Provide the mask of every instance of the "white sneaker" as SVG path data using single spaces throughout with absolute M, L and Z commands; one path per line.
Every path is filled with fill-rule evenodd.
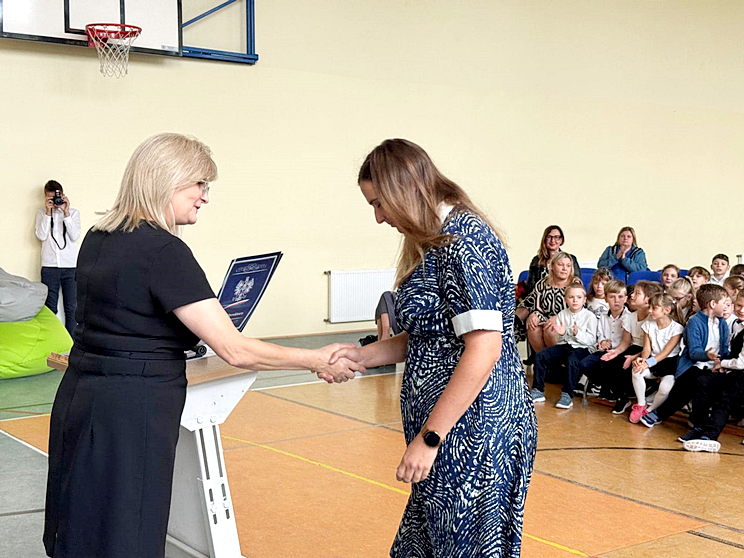
M 717 453 L 720 449 L 720 444 L 718 441 L 706 439 L 694 439 L 692 440 L 685 441 L 683 446 L 685 450 L 689 451 L 698 452 L 703 451 L 713 453 Z

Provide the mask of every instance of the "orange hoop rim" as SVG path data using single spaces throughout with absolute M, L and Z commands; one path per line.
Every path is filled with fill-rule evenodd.
M 86 33 L 91 38 L 97 38 L 102 40 L 115 39 L 125 39 L 136 38 L 142 32 L 142 28 L 133 25 L 112 23 L 92 23 L 85 26 Z

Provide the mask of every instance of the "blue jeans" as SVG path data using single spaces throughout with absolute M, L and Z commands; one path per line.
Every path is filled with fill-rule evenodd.
M 75 278 L 75 268 L 65 268 L 41 267 L 41 282 L 48 287 L 48 293 L 45 305 L 56 315 L 58 304 L 60 286 L 62 290 L 65 319 L 65 326 L 71 337 L 76 326 L 75 315 L 77 303 L 77 296 Z

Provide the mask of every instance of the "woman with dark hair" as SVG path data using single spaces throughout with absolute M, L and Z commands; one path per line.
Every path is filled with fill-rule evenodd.
M 370 367 L 406 361 L 401 391 L 401 412 L 407 447 L 395 474 L 399 481 L 412 483 L 411 494 L 390 554 L 394 557 L 443 556 L 454 558 L 478 556 L 519 557 L 524 507 L 536 448 L 537 426 L 533 407 L 514 339 L 513 322 L 515 303 L 509 260 L 498 234 L 459 186 L 441 174 L 422 148 L 404 139 L 385 140 L 366 157 L 359 174 L 359 186 L 367 202 L 374 208 L 376 221 L 396 228 L 404 237 L 398 264 L 396 312 L 404 333 L 360 348 L 342 349 L 336 353 Z
M 560 226 L 556 225 L 550 225 L 544 230 L 538 251 L 536 255 L 530 263 L 528 277 L 526 281 L 524 296 L 528 295 L 534 288 L 538 281 L 548 275 L 548 263 L 555 254 L 560 252 L 565 240 L 564 234 Z M 573 265 L 575 277 L 581 277 L 581 271 L 580 266 L 575 256 L 570 255 Z
M 637 240 L 635 232 L 632 227 L 627 226 L 620 229 L 615 244 L 607 247 L 601 256 L 598 261 L 598 267 L 607 267 L 611 268 L 615 279 L 620 280 L 627 283 L 628 277 L 632 272 L 648 270 L 646 258 L 644 251 L 637 244 Z

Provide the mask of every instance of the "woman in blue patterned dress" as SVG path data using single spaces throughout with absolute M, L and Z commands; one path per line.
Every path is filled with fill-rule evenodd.
M 377 222 L 390 224 L 405 236 L 398 265 L 398 296 L 396 308 L 404 333 L 360 348 L 342 349 L 333 356 L 345 356 L 369 367 L 406 361 L 401 393 L 401 410 L 407 449 L 395 473 L 399 481 L 412 483 L 410 498 L 390 553 L 391 557 L 518 557 L 520 553 L 524 506 L 536 449 L 537 428 L 534 410 L 514 339 L 513 322 L 515 307 L 512 273 L 506 252 L 497 234 L 463 190 L 440 173 L 422 148 L 404 139 L 386 140 L 369 154 L 360 170 L 359 185 L 368 203 L 373 206 Z

